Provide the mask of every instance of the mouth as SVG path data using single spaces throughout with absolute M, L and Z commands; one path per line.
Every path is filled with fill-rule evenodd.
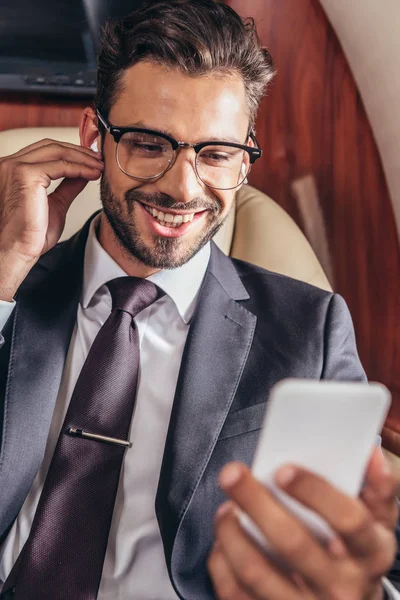
M 176 228 L 182 225 L 183 223 L 192 222 L 196 214 L 206 211 L 199 211 L 198 213 L 176 212 L 170 212 L 162 211 L 152 207 L 145 204 L 141 204 L 147 212 L 163 226 Z
M 141 202 L 138 202 L 139 206 L 141 207 L 148 217 L 149 222 L 153 232 L 162 237 L 176 238 L 184 235 L 210 211 L 206 209 L 191 213 L 183 211 L 179 212 L 168 209 L 168 212 L 157 209 Z

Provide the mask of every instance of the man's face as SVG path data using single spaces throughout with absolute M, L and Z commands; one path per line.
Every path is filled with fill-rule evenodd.
M 105 137 L 104 152 L 105 169 L 101 184 L 101 197 L 105 213 L 118 243 L 125 253 L 152 268 L 175 268 L 185 263 L 217 232 L 229 213 L 236 190 L 217 190 L 209 188 L 198 179 L 194 170 L 195 152 L 192 148 L 179 149 L 175 163 L 165 174 L 157 179 L 144 182 L 133 179 L 122 172 L 116 162 L 116 143 L 108 132 Z M 139 127 L 168 133 L 177 140 L 192 143 L 216 140 L 230 141 L 245 144 L 249 122 L 243 81 L 239 76 L 222 77 L 217 75 L 191 78 L 178 71 L 148 62 L 142 62 L 127 70 L 123 80 L 124 86 L 109 114 L 108 120 L 112 125 Z M 177 228 L 166 222 L 165 215 L 182 215 L 182 223 Z M 159 219 L 159 212 L 164 213 L 164 218 Z M 153 216 L 154 210 L 158 210 L 157 216 Z

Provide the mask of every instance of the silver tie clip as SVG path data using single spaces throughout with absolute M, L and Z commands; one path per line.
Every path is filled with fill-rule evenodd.
M 101 435 L 87 432 L 75 427 L 70 427 L 67 429 L 67 433 L 74 436 L 110 444 L 122 446 L 128 448 L 132 447 L 132 443 L 128 441 Z

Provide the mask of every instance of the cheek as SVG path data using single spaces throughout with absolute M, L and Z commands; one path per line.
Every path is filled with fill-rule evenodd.
M 130 178 L 122 172 L 118 166 L 116 159 L 115 150 L 116 146 L 112 139 L 110 144 L 107 138 L 104 148 L 103 154 L 105 165 L 104 175 L 106 179 L 114 197 L 120 200 L 124 198 L 127 191 L 140 186 L 141 184 Z
M 115 152 L 116 146 L 113 140 L 110 141 L 110 136 L 107 136 L 104 146 L 103 151 L 103 158 L 105 166 L 104 174 L 114 194 L 116 194 L 118 187 L 118 193 L 122 185 L 123 179 L 125 176 L 121 171 L 117 165 L 116 156 Z
M 226 191 L 224 192 L 220 191 L 217 196 L 220 202 L 221 202 L 222 210 L 222 215 L 225 216 L 227 215 L 232 207 L 234 200 L 236 191 L 234 190 L 229 190 L 231 191 Z

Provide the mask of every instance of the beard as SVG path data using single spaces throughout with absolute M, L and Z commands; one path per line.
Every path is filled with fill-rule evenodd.
M 146 193 L 136 189 L 132 189 L 127 191 L 122 202 L 114 196 L 105 175 L 102 175 L 100 187 L 100 195 L 104 213 L 112 229 L 119 246 L 128 257 L 140 262 L 148 267 L 158 269 L 172 269 L 181 266 L 191 259 L 217 232 L 223 224 L 229 214 L 223 215 L 223 206 L 219 199 L 212 200 L 206 196 L 193 199 L 187 203 L 176 203 L 170 196 L 160 193 Z M 189 236 L 184 235 L 178 238 L 168 238 L 154 235 L 151 243 L 146 243 L 135 220 L 135 209 L 138 202 L 148 204 L 163 211 L 170 209 L 193 212 L 201 210 L 207 210 L 206 223 L 202 231 L 198 233 L 195 239 L 185 239 Z

